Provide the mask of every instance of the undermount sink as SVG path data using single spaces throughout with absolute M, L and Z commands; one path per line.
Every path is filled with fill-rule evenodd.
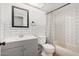
M 5 38 L 5 42 L 8 43 L 9 42 L 13 42 L 25 40 L 36 39 L 38 37 L 32 36 L 24 36 L 22 37 L 13 37 Z

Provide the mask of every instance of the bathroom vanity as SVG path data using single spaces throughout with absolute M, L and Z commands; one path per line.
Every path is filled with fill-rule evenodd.
M 16 38 L 18 40 L 15 40 L 15 38 L 14 38 L 10 39 L 12 38 L 6 39 L 6 44 L 5 45 L 1 45 L 1 55 L 4 56 L 36 56 L 37 54 L 38 47 L 38 43 L 37 38 L 33 37 L 26 37 L 22 38 Z M 14 39 L 14 40 L 13 40 L 13 39 Z

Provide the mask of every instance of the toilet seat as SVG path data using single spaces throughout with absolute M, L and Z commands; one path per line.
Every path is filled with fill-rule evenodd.
M 43 44 L 42 47 L 43 45 L 42 55 L 45 56 L 52 56 L 54 52 L 55 49 L 53 45 L 49 44 Z
M 55 49 L 54 46 L 53 46 L 50 44 L 44 44 L 43 47 L 49 49 Z

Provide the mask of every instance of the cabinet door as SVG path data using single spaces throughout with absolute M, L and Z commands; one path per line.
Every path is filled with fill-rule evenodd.
M 24 46 L 24 56 L 36 56 L 37 55 L 38 47 L 38 43 L 36 38 L 36 40 L 34 39 L 35 40 L 30 40 L 26 41 L 25 45 Z
M 14 48 L 2 50 L 1 55 L 4 56 L 23 56 L 23 48 L 21 47 L 18 47 Z

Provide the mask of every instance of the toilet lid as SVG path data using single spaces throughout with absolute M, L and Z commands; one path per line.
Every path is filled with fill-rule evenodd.
M 55 49 L 53 45 L 49 44 L 44 44 L 43 47 L 50 49 Z

